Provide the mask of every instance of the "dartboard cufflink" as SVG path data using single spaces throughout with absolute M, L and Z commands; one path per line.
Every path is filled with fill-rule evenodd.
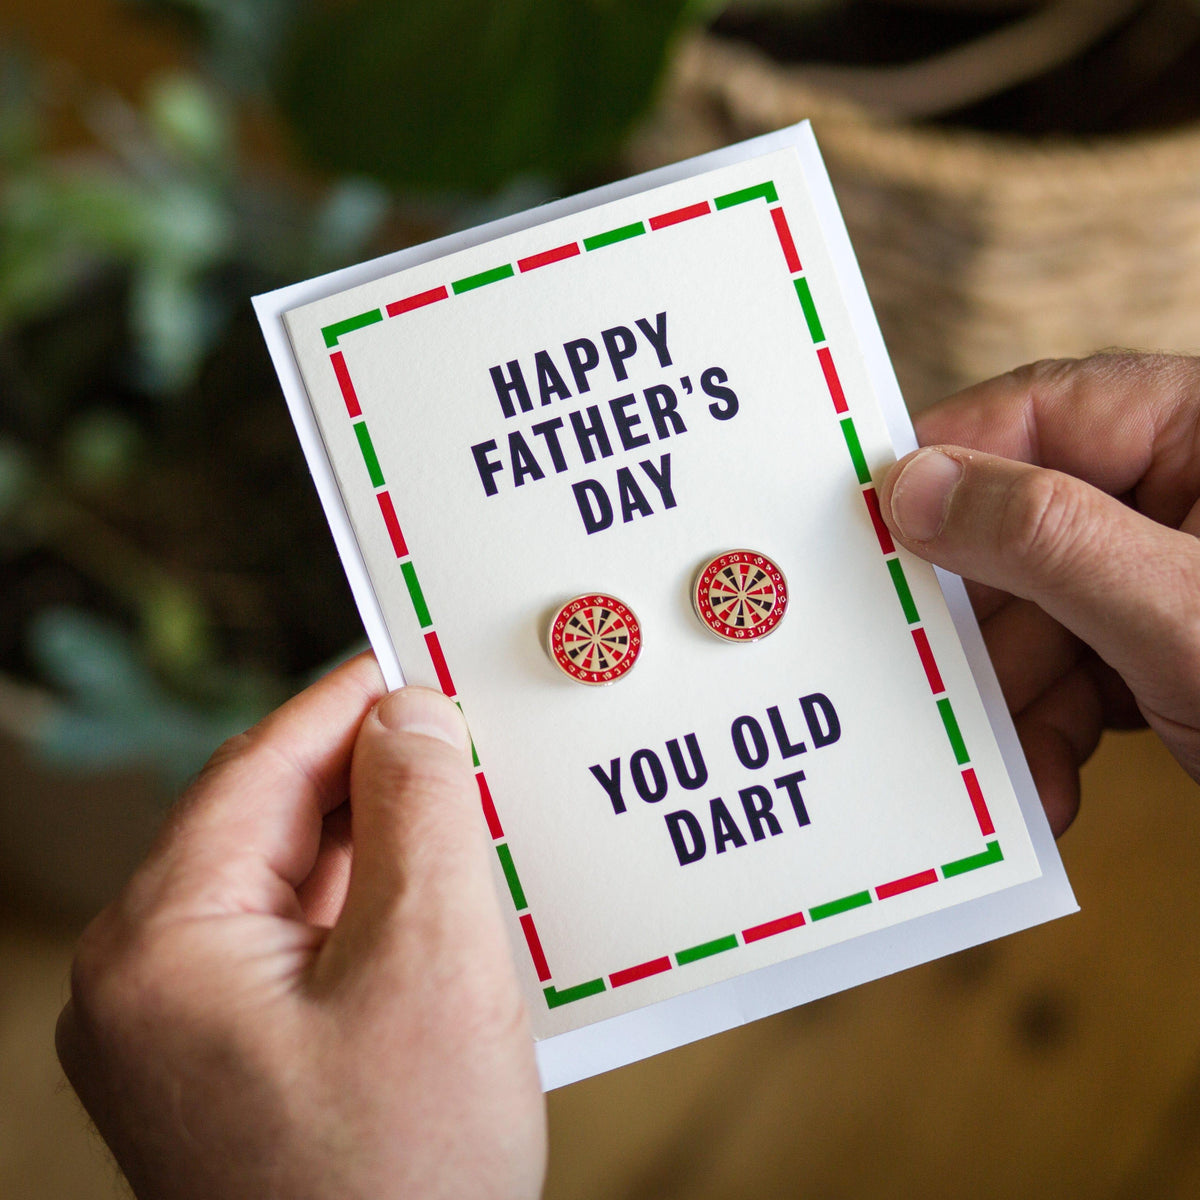
M 591 593 L 575 597 L 561 606 L 552 617 L 548 631 L 547 644 L 551 659 L 565 674 L 578 682 L 593 686 L 608 685 L 621 678 L 632 668 L 641 652 L 642 640 L 640 623 L 631 609 L 619 599 L 603 593 Z
M 786 612 L 788 597 L 786 580 L 779 566 L 767 556 L 751 550 L 733 550 L 720 554 L 704 564 L 696 576 L 692 591 L 693 607 L 702 624 L 713 634 L 725 640 L 745 642 L 761 639 L 775 630 Z

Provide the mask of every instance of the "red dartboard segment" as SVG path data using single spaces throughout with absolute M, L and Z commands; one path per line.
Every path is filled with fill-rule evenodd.
M 767 556 L 751 550 L 734 550 L 717 556 L 704 565 L 697 576 L 693 589 L 693 605 L 703 624 L 717 636 L 734 641 L 753 641 L 770 634 L 783 618 L 788 602 L 787 584 L 781 569 Z
M 633 611 L 620 600 L 606 594 L 594 593 L 575 597 L 562 606 L 554 615 L 549 629 L 548 648 L 552 659 L 559 668 L 572 678 L 585 684 L 602 686 L 613 683 L 631 669 L 640 653 L 642 641 L 640 625 Z

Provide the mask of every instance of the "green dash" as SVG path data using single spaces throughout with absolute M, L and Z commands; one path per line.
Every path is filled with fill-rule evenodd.
M 887 565 L 907 622 L 912 625 L 920 620 L 918 612 L 902 566 L 897 558 L 887 560 Z
M 825 341 L 825 337 L 808 282 L 805 277 L 794 279 L 794 285 L 802 306 L 807 324 L 814 343 L 820 343 Z
M 410 560 L 401 564 L 402 574 L 421 628 L 425 629 L 432 625 L 431 617 L 426 603 L 414 568 Z
M 860 484 L 866 484 L 871 482 L 871 474 L 865 459 L 857 433 L 852 419 L 848 417 L 840 422 L 843 434 Z
M 515 906 L 518 911 L 522 911 L 528 907 L 525 895 L 519 880 L 509 847 L 506 842 L 495 846 Z
M 970 760 L 958 723 L 948 698 L 944 698 L 937 701 L 937 705 L 958 764 L 963 765 L 967 764 Z
M 474 767 L 479 768 L 481 764 L 474 741 L 472 736 L 470 744 L 471 753 Z M 460 711 L 463 715 L 465 719 L 461 702 L 456 700 L 455 702 Z
M 560 991 L 552 986 L 544 988 L 544 995 L 549 1008 L 554 1008 L 580 1000 L 604 992 L 606 986 L 602 977 Z
M 645 225 L 641 222 L 637 222 L 610 231 L 582 239 L 584 246 L 587 251 L 595 250 L 645 233 Z
M 715 198 L 714 202 L 716 210 L 721 210 L 750 201 L 761 198 L 770 203 L 775 203 L 779 199 L 773 181 L 767 181 L 761 184 L 749 187 Z
M 999 862 L 1003 861 L 1003 855 L 998 841 L 990 841 L 984 852 L 945 864 L 942 868 L 943 875 L 947 878 L 959 875 Z
M 512 264 L 506 264 L 456 281 L 450 284 L 455 295 L 461 294 L 515 275 Z
M 372 310 L 322 328 L 322 332 L 327 349 L 337 345 L 340 337 L 348 333 L 381 321 L 383 319 L 381 309 Z
M 677 964 L 681 966 L 708 957 L 733 949 L 738 947 L 737 935 L 731 934 L 678 952 L 675 956 Z
M 813 921 L 818 921 L 871 903 L 871 896 L 869 891 L 862 891 L 839 899 L 815 906 L 810 909 L 810 916 Z
M 365 420 L 354 424 L 354 428 L 361 452 L 369 473 L 370 480 L 373 487 L 378 488 L 384 485 L 384 478 Z

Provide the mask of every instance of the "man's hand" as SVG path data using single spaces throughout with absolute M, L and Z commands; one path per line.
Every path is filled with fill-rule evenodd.
M 1093 750 L 1104 728 L 1149 722 L 1192 776 L 1200 780 L 1200 464 L 1200 358 L 1103 354 L 1086 360 L 1042 362 L 968 389 L 920 415 L 915 423 L 923 448 L 894 465 L 880 485 L 883 517 L 898 540 L 911 551 L 976 583 L 970 589 L 988 647 L 1054 830 L 1065 830 L 1079 806 L 1078 768 Z
M 454 703 L 434 692 L 409 688 L 386 697 L 374 658 L 362 655 L 220 749 L 178 808 L 147 860 L 118 900 L 91 924 L 80 946 L 57 1040 L 63 1067 L 139 1196 L 156 1200 L 385 1200 L 389 1197 L 534 1197 L 540 1191 L 545 1159 L 544 1109 L 526 1019 L 495 894 L 464 723 Z

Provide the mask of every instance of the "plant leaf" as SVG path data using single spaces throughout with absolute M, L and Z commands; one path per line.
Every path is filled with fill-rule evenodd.
M 93 711 L 145 711 L 159 696 L 157 685 L 140 661 L 132 640 L 114 625 L 88 612 L 72 608 L 59 607 L 41 610 L 33 619 L 29 629 L 30 648 L 44 676 L 77 700 L 81 707 Z
M 174 73 L 158 77 L 150 85 L 146 100 L 146 117 L 150 126 L 164 144 L 181 153 L 191 162 L 222 167 L 231 157 L 233 136 L 229 115 L 210 90 L 191 74 Z
M 692 11 L 691 0 L 353 0 L 306 14 L 297 24 L 280 83 L 281 98 L 301 145 L 317 163 L 334 170 L 369 175 L 394 184 L 432 190 L 486 192 L 521 173 L 561 176 L 596 164 L 613 151 L 628 128 L 648 105 L 672 40 Z

